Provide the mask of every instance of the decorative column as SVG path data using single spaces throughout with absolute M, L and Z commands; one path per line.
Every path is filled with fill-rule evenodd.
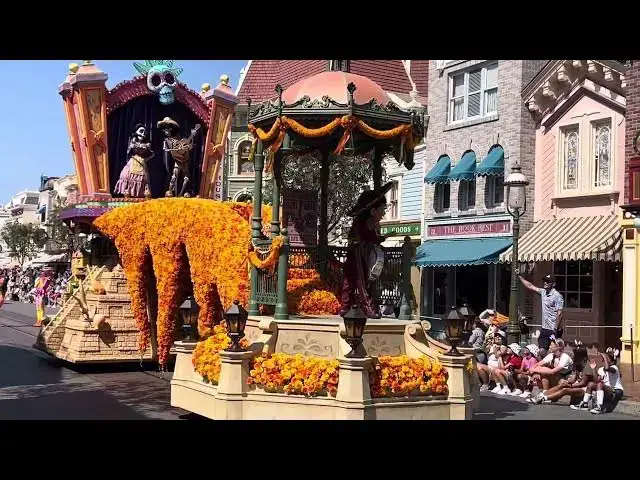
M 622 345 L 621 362 L 624 366 L 636 370 L 628 377 L 637 381 L 640 376 L 640 299 L 637 294 L 640 283 L 640 254 L 640 238 L 639 234 L 640 228 L 640 206 L 638 207 L 624 207 L 619 220 L 623 235 L 622 256 L 623 267 L 622 271 L 623 277 L 622 308 L 622 330 L 621 341 Z
M 243 417 L 243 401 L 249 389 L 247 382 L 250 368 L 249 363 L 253 355 L 252 351 L 231 352 L 225 350 L 220 352 L 221 362 L 221 368 L 217 392 L 215 398 L 215 413 L 216 419 L 223 420 L 241 420 Z
M 69 65 L 69 73 L 64 82 L 58 87 L 58 93 L 62 96 L 64 103 L 66 120 L 68 129 L 77 177 L 78 187 L 78 193 L 86 196 L 88 192 L 87 177 L 81 149 L 81 137 L 74 109 L 72 80 L 78 71 L 80 66 L 74 62 Z
M 254 157 L 254 168 L 255 174 L 253 200 L 252 233 L 252 240 L 256 241 L 261 238 L 262 224 L 262 185 L 264 165 L 264 161 L 263 142 L 258 139 L 256 145 Z M 248 309 L 249 315 L 259 315 L 259 305 L 257 301 L 257 292 L 258 272 L 256 266 L 251 266 L 250 277 L 250 293 Z
M 470 355 L 466 355 L 457 357 L 443 355 L 438 358 L 448 373 L 448 380 L 447 384 L 449 390 L 448 399 L 450 403 L 450 420 L 469 420 L 472 418 L 473 410 L 472 406 L 473 398 L 471 390 L 471 377 L 465 369 L 469 362 L 473 362 Z
M 110 197 L 110 188 L 108 154 L 106 102 L 106 83 L 108 76 L 94 65 L 91 60 L 85 60 L 75 73 L 69 77 L 69 84 L 71 88 L 71 102 L 75 119 L 77 134 L 71 137 L 78 139 L 78 145 L 74 145 L 75 150 L 79 147 L 81 155 L 86 186 L 86 194 L 95 197 Z
M 223 200 L 222 194 L 223 170 L 227 141 L 227 137 L 231 127 L 235 107 L 239 101 L 230 87 L 228 75 L 221 75 L 219 85 L 212 91 L 207 83 L 202 88 L 204 97 L 210 110 L 209 120 L 202 165 L 202 172 L 199 195 L 204 198 L 211 198 L 217 200 Z
M 318 260 L 320 273 L 323 280 L 326 280 L 327 273 L 328 245 L 328 187 L 330 170 L 329 153 L 327 149 L 320 149 L 321 159 L 320 182 L 320 215 L 318 235 Z
M 284 243 L 279 254 L 277 280 L 277 300 L 274 317 L 277 320 L 285 320 L 289 318 L 288 311 L 288 294 L 287 290 L 288 268 L 289 246 L 289 239 L 287 229 L 283 228 L 280 232 L 284 238 Z
M 275 154 L 272 176 L 272 185 L 273 189 L 272 196 L 272 213 L 270 234 L 272 239 L 280 234 L 280 220 L 281 198 L 281 174 L 282 154 L 280 151 Z
M 375 147 L 372 165 L 373 169 L 373 177 L 374 189 L 379 189 L 382 185 L 382 166 L 383 152 Z
M 404 239 L 402 250 L 402 269 L 400 285 L 401 301 L 400 312 L 398 318 L 400 320 L 411 320 L 413 316 L 413 307 L 414 301 L 413 288 L 411 284 L 412 265 L 412 261 L 415 256 L 415 248 L 412 243 L 410 237 L 406 236 Z
M 371 367 L 372 361 L 371 357 L 357 358 L 353 358 L 339 357 L 339 376 L 336 400 L 342 407 L 336 417 L 336 419 L 350 420 L 361 420 L 367 418 L 366 407 L 372 404 L 369 380 L 369 372 Z

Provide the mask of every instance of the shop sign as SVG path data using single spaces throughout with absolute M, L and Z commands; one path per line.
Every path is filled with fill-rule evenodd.
M 416 235 L 420 235 L 421 231 L 421 225 L 418 221 L 418 223 L 392 224 L 387 224 L 381 225 L 380 230 L 381 235 L 388 235 L 392 233 L 396 236 L 404 236 L 406 235 L 411 236 Z
M 511 234 L 511 221 L 499 221 L 497 222 L 483 222 L 460 224 L 434 225 L 428 226 L 428 237 L 445 237 L 469 235 Z

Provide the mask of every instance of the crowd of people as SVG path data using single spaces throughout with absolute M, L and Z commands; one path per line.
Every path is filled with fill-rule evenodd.
M 64 291 L 71 275 L 70 269 L 62 270 L 55 270 L 49 267 L 35 268 L 29 267 L 22 269 L 18 266 L 7 269 L 0 269 L 0 307 L 4 301 L 8 301 L 28 303 L 37 303 L 40 295 L 42 298 L 43 306 L 55 307 L 61 304 Z
M 539 405 L 553 403 L 564 397 L 570 397 L 570 408 L 578 410 L 587 410 L 594 414 L 599 414 L 612 409 L 623 396 L 623 390 L 620 371 L 618 366 L 619 350 L 610 347 L 603 353 L 598 353 L 589 358 L 587 347 L 578 339 L 570 350 L 562 338 L 563 331 L 561 327 L 563 302 L 562 296 L 556 291 L 553 277 L 549 275 L 544 278 L 544 288 L 538 288 L 521 278 L 522 282 L 527 289 L 541 296 L 542 312 L 542 328 L 537 344 L 530 344 L 523 347 L 517 343 L 506 344 L 506 333 L 495 323 L 493 311 L 484 312 L 477 319 L 468 343 L 476 350 L 477 372 L 481 385 L 480 390 L 500 395 L 518 396 L 533 404 Z

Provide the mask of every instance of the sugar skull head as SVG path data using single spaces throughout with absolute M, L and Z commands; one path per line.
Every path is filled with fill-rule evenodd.
M 174 90 L 177 83 L 177 78 L 183 70 L 182 68 L 172 68 L 174 60 L 145 60 L 145 64 L 133 63 L 136 70 L 147 77 L 147 85 L 150 91 L 159 96 L 160 103 L 164 105 L 172 104 L 175 100 L 175 95 Z

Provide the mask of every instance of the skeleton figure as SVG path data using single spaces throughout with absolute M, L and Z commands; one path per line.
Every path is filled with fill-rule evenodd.
M 129 160 L 121 172 L 114 191 L 127 197 L 141 197 L 150 198 L 149 175 L 147 163 L 155 154 L 151 149 L 151 145 L 147 140 L 147 132 L 144 124 L 137 124 L 132 134 L 129 139 L 127 153 Z
M 150 91 L 158 95 L 161 104 L 166 105 L 172 104 L 175 100 L 175 95 L 174 90 L 177 83 L 177 78 L 183 70 L 182 68 L 172 68 L 174 60 L 145 60 L 144 64 L 135 63 L 133 64 L 138 72 L 147 77 L 147 85 Z
M 190 196 L 186 189 L 189 179 L 189 159 L 190 153 L 193 148 L 193 140 L 200 127 L 199 123 L 192 129 L 189 137 L 184 139 L 179 139 L 179 124 L 174 120 L 166 116 L 162 121 L 158 122 L 158 128 L 161 129 L 166 137 L 163 144 L 163 148 L 165 152 L 165 164 L 169 172 L 168 154 L 170 154 L 174 161 L 173 171 L 169 186 L 165 196 L 171 197 L 177 194 L 177 182 L 179 174 L 182 173 L 183 177 L 183 181 L 179 196 L 189 197 Z

